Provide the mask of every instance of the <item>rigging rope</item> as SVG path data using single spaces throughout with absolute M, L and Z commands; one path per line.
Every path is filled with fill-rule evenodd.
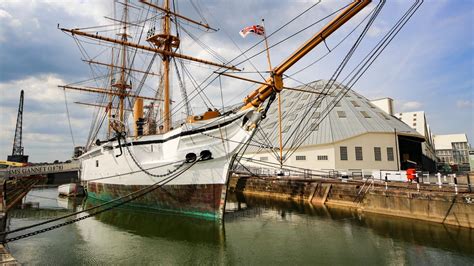
M 332 104 L 329 104 L 323 112 L 319 121 L 323 120 L 329 113 L 334 107 L 344 96 L 354 85 L 367 70 L 370 66 L 381 53 L 393 39 L 401 29 L 415 13 L 424 1 L 416 1 L 404 14 L 384 37 L 361 61 L 348 75 L 342 82 L 343 83 L 348 79 L 347 85 L 345 90 L 340 89 L 340 92 L 332 102 Z M 312 133 L 307 132 L 301 135 L 298 141 L 298 145 L 294 146 L 291 152 L 290 156 L 300 147 L 307 137 Z M 326 85 L 332 87 L 336 79 L 331 79 Z M 383 5 L 386 1 L 382 1 L 378 5 Z M 317 106 L 313 111 L 313 115 L 317 110 Z M 375 12 L 380 12 L 380 9 Z
M 74 149 L 76 145 L 75 144 L 74 136 L 73 134 L 72 127 L 71 123 L 69 110 L 67 100 L 66 93 L 65 89 L 63 89 L 64 95 L 65 105 L 66 109 L 66 113 L 68 121 L 69 129 L 72 141 L 73 146 L 73 150 Z
M 104 212 L 108 211 L 123 205 L 143 196 L 157 189 L 162 187 L 168 183 L 175 179 L 190 168 L 195 164 L 201 160 L 201 158 L 197 158 L 199 159 L 192 163 L 186 168 L 180 172 L 176 173 L 176 175 L 168 177 L 154 184 L 130 193 L 124 196 L 118 198 L 96 206 L 80 211 L 76 212 L 53 219 L 43 222 L 0 233 L 0 236 L 5 236 L 12 233 L 17 232 L 36 227 L 57 221 L 77 215 L 81 213 L 87 212 L 115 203 L 115 204 L 100 210 L 95 211 L 84 216 L 77 218 L 61 223 L 45 228 L 41 229 L 28 233 L 13 237 L 6 238 L 1 241 L 3 244 L 18 240 L 56 229 L 97 215 Z

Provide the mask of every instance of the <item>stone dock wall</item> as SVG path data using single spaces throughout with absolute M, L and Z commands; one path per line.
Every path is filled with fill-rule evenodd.
M 287 178 L 283 179 L 275 178 L 265 178 L 234 175 L 229 182 L 229 190 L 247 194 L 298 201 L 304 201 L 314 205 L 323 204 L 329 206 L 358 209 L 357 211 L 402 217 L 422 220 L 470 228 L 474 228 L 474 193 L 469 193 L 465 187 L 459 189 L 457 194 L 451 189 L 444 188 L 440 189 L 435 185 L 420 185 L 418 190 L 417 184 L 412 184 L 397 182 L 389 182 L 386 188 L 385 183 L 357 181 L 343 181 L 331 179 L 307 179 Z

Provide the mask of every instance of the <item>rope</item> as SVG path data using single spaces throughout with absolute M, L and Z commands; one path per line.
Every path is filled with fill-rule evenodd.
M 1 243 L 6 243 L 14 241 L 36 235 L 74 223 L 96 215 L 123 205 L 147 194 L 165 185 L 173 180 L 178 177 L 202 159 L 198 158 L 194 163 L 192 163 L 186 168 L 174 176 L 170 176 L 149 186 L 128 194 L 119 198 L 112 200 L 85 210 L 79 211 L 43 222 L 28 226 L 23 227 L 13 230 L 0 233 L 0 236 L 5 236 L 12 233 L 21 231 L 43 225 L 57 221 L 80 214 L 81 213 L 88 212 L 113 203 L 118 202 L 118 203 L 109 207 L 94 212 L 84 216 L 39 230 L 14 237 L 4 239 Z M 120 201 L 124 199 L 124 201 Z
M 69 129 L 72 140 L 73 148 L 73 150 L 76 145 L 75 146 L 75 142 L 74 137 L 71 124 L 70 115 L 67 100 L 65 88 L 64 90 L 63 88 L 64 96 L 66 111 L 66 113 L 68 121 Z

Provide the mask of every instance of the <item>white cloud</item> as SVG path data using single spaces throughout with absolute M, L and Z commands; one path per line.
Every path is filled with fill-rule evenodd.
M 409 111 L 414 111 L 420 109 L 423 105 L 422 103 L 415 101 L 407 101 L 409 102 L 404 102 L 402 103 L 400 108 L 402 112 Z
M 5 10 L 0 8 L 0 24 L 5 26 L 0 26 L 0 43 L 7 41 L 6 31 L 6 27 L 19 28 L 22 24 L 20 20 L 13 17 L 9 12 Z
M 474 108 L 474 102 L 471 100 L 459 100 L 456 102 L 456 106 L 459 108 L 463 108 L 461 109 L 468 108 Z
M 0 143 L 0 155 L 2 158 L 11 152 L 11 147 L 15 130 L 20 90 L 24 90 L 25 94 L 23 120 L 23 143 L 25 150 L 25 154 L 30 155 L 30 161 L 52 161 L 57 159 L 66 160 L 72 155 L 72 145 L 71 136 L 69 132 L 69 124 L 66 113 L 64 95 L 63 91 L 56 86 L 67 83 L 56 75 L 49 75 L 31 76 L 25 79 L 12 81 L 4 83 L 0 83 L 0 111 L 1 115 L 0 122 L 0 131 L 3 139 Z M 79 98 L 83 95 L 67 94 L 71 118 L 71 123 L 76 140 L 77 145 L 84 143 L 90 122 L 87 116 L 90 110 L 79 108 L 71 103 Z

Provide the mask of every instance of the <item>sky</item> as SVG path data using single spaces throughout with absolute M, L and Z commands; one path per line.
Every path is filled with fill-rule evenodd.
M 25 90 L 25 100 L 23 122 L 23 144 L 31 162 L 39 162 L 70 159 L 74 145 L 85 145 L 95 109 L 76 105 L 73 101 L 90 101 L 94 99 L 86 93 L 65 92 L 57 86 L 88 79 L 91 74 L 91 68 L 81 60 L 84 56 L 72 38 L 57 29 L 58 25 L 68 28 L 85 27 L 112 23 L 104 17 L 113 17 L 112 0 L 1 0 L 0 8 L 0 159 L 5 159 L 12 149 L 20 91 Z M 473 146 L 474 137 L 474 0 L 426 0 L 415 15 L 400 32 L 377 60 L 352 89 L 370 99 L 389 97 L 395 100 L 395 112 L 425 111 L 428 122 L 434 134 L 465 133 Z M 177 1 L 180 13 L 202 21 L 201 14 L 211 26 L 220 29 L 213 33 L 197 30 L 194 35 L 228 61 L 261 40 L 258 36 L 240 37 L 238 33 L 241 28 L 259 23 L 264 17 L 267 34 L 271 34 L 283 25 L 319 1 L 300 0 L 261 1 L 244 0 L 240 1 L 194 0 L 193 4 L 198 7 L 198 13 L 188 1 Z M 332 52 L 318 63 L 297 74 L 297 70 L 309 65 L 328 51 L 325 46 L 319 46 L 288 72 L 297 82 L 308 83 L 315 80 L 329 78 L 357 36 L 355 32 L 339 47 L 335 48 L 336 44 L 354 28 L 376 5 L 372 4 L 325 42 Z M 398 0 L 387 3 L 364 39 L 361 50 L 348 65 L 348 70 L 379 40 L 414 1 Z M 350 2 L 326 0 L 316 5 L 295 21 L 269 37 L 268 42 L 272 45 Z M 325 20 L 271 49 L 272 64 L 276 65 L 313 34 L 329 20 Z M 255 87 L 245 82 L 222 78 L 221 82 L 225 105 L 237 103 Z M 201 58 L 217 61 L 195 44 L 186 44 L 190 37 L 182 35 L 182 52 Z M 268 69 L 266 57 L 262 54 L 240 65 L 246 71 L 264 71 Z M 206 91 L 212 102 L 221 103 L 221 85 L 215 81 Z M 214 70 L 202 66 L 191 66 L 196 80 L 202 80 Z M 245 55 L 250 56 L 262 50 L 262 45 L 258 46 Z M 203 104 L 198 102 L 191 105 L 196 110 L 203 109 Z M 101 51 L 91 46 L 90 58 Z M 296 81 L 287 80 L 284 85 L 291 86 L 299 85 Z M 261 79 L 257 74 L 248 74 L 248 78 Z M 179 100 L 179 93 L 174 93 L 174 97 Z M 139 12 L 132 8 L 131 14 Z M 242 61 L 242 57 L 237 59 L 234 63 Z M 143 6 L 133 1 L 134 5 Z

